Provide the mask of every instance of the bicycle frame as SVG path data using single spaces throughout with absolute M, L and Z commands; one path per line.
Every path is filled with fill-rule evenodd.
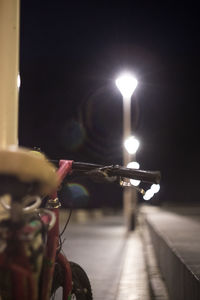
M 59 252 L 57 256 L 57 252 L 59 245 L 59 210 L 60 204 L 57 195 L 57 190 L 50 195 L 50 199 L 48 202 L 48 208 L 56 215 L 56 220 L 54 225 L 47 234 L 46 246 L 43 252 L 42 261 L 43 259 L 42 267 L 38 276 L 36 276 L 33 272 L 32 266 L 25 250 L 24 242 L 16 238 L 16 235 L 20 236 L 21 230 L 18 235 L 18 229 L 13 229 L 11 233 L 13 237 L 15 237 L 17 241 L 17 249 L 13 249 L 18 255 L 14 254 L 14 258 L 10 259 L 9 250 L 0 254 L 0 266 L 1 270 L 9 271 L 4 273 L 8 275 L 8 279 L 4 288 L 4 297 L 7 298 L 6 294 L 8 289 L 8 299 L 39 300 L 37 299 L 49 300 L 51 296 L 52 283 L 54 274 L 55 263 L 58 263 L 62 270 L 63 278 L 61 285 L 63 289 L 63 300 L 71 300 L 72 282 L 72 275 L 70 265 L 66 257 Z M 60 184 L 63 180 L 71 171 L 72 167 L 72 161 L 64 160 L 60 160 L 57 172 Z M 30 223 L 24 228 L 23 226 L 23 231 L 30 230 Z M 41 222 L 38 221 L 38 232 L 41 231 Z M 36 232 L 35 225 L 34 225 L 33 231 Z M 12 249 L 12 243 L 9 248 Z M 45 217 L 42 215 L 41 219 Z
M 52 208 L 49 208 L 56 214 L 56 222 L 53 228 L 49 231 L 47 240 L 47 244 L 45 254 L 45 265 L 43 271 L 42 286 L 41 299 L 45 300 L 49 300 L 50 296 L 51 289 L 55 263 L 55 259 L 62 268 L 64 277 L 62 286 L 63 290 L 63 300 L 72 298 L 70 296 L 72 288 L 72 276 L 70 266 L 68 261 L 66 257 L 60 253 L 58 255 L 56 259 L 56 251 L 59 246 L 59 208 L 60 204 L 57 195 L 57 190 L 51 196 L 49 203 Z M 59 168 L 57 172 L 59 178 L 60 184 L 67 174 L 71 172 L 72 166 L 72 161 L 66 160 L 60 160 L 59 164 Z

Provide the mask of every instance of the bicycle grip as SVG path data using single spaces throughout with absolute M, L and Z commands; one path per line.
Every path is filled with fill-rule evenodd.
M 159 183 L 161 179 L 161 175 L 160 171 L 155 171 L 141 170 L 129 168 L 125 168 L 121 167 L 117 170 L 113 170 L 112 175 L 116 175 L 132 179 L 139 180 L 144 181 L 142 182 L 154 183 L 158 184 Z

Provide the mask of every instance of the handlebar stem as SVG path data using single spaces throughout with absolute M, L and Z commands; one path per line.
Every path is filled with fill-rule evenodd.
M 58 179 L 59 179 L 59 183 L 63 183 L 62 182 L 67 174 L 69 174 L 72 170 L 72 165 L 73 161 L 71 160 L 60 160 L 59 163 L 59 167 L 57 171 Z M 51 196 L 52 199 L 55 199 L 57 196 L 57 191 L 55 191 Z

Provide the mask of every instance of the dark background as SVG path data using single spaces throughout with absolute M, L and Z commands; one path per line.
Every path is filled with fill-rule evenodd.
M 197 6 L 175 2 L 171 4 L 165 3 L 152 5 L 152 1 L 145 5 L 130 1 L 117 2 L 61 1 L 31 1 L 21 0 L 20 62 L 21 86 L 20 93 L 19 144 L 28 147 L 40 147 L 51 159 L 64 158 L 109 164 L 122 164 L 122 99 L 114 83 L 116 76 L 124 69 L 128 69 L 134 73 L 139 82 L 132 99 L 132 129 L 141 142 L 137 155 L 137 159 L 142 169 L 156 169 L 162 171 L 162 179 L 159 197 L 162 202 L 188 202 L 199 201 L 198 191 L 199 187 L 199 102 L 199 52 L 200 48 L 199 37 L 199 19 Z M 87 195 L 92 195 L 85 203 L 89 206 L 121 205 L 121 189 L 111 186 L 93 185 L 84 180 L 80 189 Z

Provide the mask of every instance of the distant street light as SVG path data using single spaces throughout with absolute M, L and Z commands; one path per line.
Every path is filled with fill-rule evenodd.
M 122 95 L 123 99 L 123 138 L 125 145 L 123 149 L 123 163 L 126 167 L 132 159 L 135 160 L 135 154 L 139 146 L 139 142 L 135 143 L 134 137 L 131 137 L 131 98 L 133 93 L 137 86 L 138 82 L 136 78 L 131 74 L 126 72 L 122 74 L 117 78 L 115 82 L 117 87 Z M 136 199 L 137 195 L 135 190 L 133 191 L 129 188 L 124 189 L 123 200 L 123 207 L 125 220 L 127 229 L 130 230 L 134 229 L 135 225 L 135 217 Z M 134 156 L 131 160 L 131 155 Z M 133 152 L 133 148 L 135 149 Z
M 133 93 L 137 86 L 138 82 L 136 78 L 132 75 L 131 74 L 126 72 L 127 73 L 122 73 L 116 80 L 115 82 L 117 87 L 122 95 L 123 99 L 123 138 L 124 142 L 127 141 L 129 145 L 131 141 L 132 143 L 131 132 L 131 98 Z M 124 165 L 127 165 L 130 160 L 129 153 L 124 149 L 123 157 L 123 161 Z
M 139 169 L 140 167 L 139 163 L 135 161 L 131 161 L 133 162 L 128 163 L 127 168 Z M 138 186 L 139 185 L 141 181 L 139 180 L 130 179 L 130 183 L 134 186 Z
M 154 193 L 154 194 L 158 192 L 159 192 L 160 188 L 160 185 L 158 184 L 152 184 L 151 189 Z
M 148 189 L 143 197 L 143 199 L 147 201 L 151 199 L 153 197 L 154 193 L 151 189 Z
M 116 80 L 116 84 L 122 95 L 124 97 L 130 99 L 134 91 L 137 86 L 138 82 L 136 78 L 132 75 L 129 73 L 122 73 Z
M 133 136 L 128 137 L 124 142 L 124 145 L 129 154 L 135 154 L 137 152 L 139 145 L 139 141 Z
M 152 184 L 150 189 L 148 189 L 143 197 L 143 199 L 147 201 L 151 199 L 154 195 L 154 194 L 159 192 L 160 188 L 160 185 L 158 184 Z

